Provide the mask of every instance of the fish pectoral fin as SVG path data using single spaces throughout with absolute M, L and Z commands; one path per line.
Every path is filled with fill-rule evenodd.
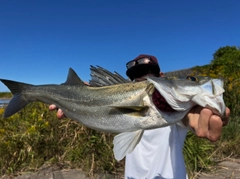
M 121 109 L 119 110 L 123 109 L 127 109 L 135 111 L 140 111 L 150 108 L 147 106 L 110 106 L 117 109 Z
M 148 106 L 110 106 L 116 109 L 122 113 L 122 114 L 129 115 L 137 117 L 137 116 L 141 117 L 147 115 L 145 114 L 146 112 L 149 108 Z
M 121 133 L 115 136 L 113 142 L 114 146 L 113 150 L 115 158 L 115 159 L 119 161 L 123 159 L 126 155 L 127 154 L 132 152 L 135 148 L 139 142 L 141 138 L 144 131 L 145 130 L 136 130 L 138 131 L 128 132 Z

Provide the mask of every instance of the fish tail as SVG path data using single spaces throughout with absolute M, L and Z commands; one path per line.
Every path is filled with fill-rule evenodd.
M 22 95 L 26 88 L 27 88 L 33 85 L 9 80 L 4 79 L 0 79 L 0 81 L 4 83 L 9 89 L 14 96 L 12 98 L 8 104 L 8 105 L 5 110 L 4 115 L 3 117 L 6 118 L 11 116 L 23 108 L 29 103 L 32 101 L 28 100 Z

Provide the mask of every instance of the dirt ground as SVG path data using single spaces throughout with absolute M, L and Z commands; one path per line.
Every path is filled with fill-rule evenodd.
M 2 179 L 93 179 L 91 178 L 98 179 L 123 179 L 123 176 L 115 176 L 107 174 L 100 174 L 96 175 L 93 177 L 88 177 L 85 173 L 80 170 L 76 169 L 60 169 L 59 167 L 55 166 L 56 167 L 50 166 L 46 166 L 41 168 L 38 172 L 32 173 L 21 173 L 20 175 L 16 176 L 3 176 Z M 211 172 L 205 173 L 201 172 L 195 175 L 194 179 L 240 179 L 240 159 L 231 159 L 229 158 L 221 162 L 219 162 L 217 166 L 211 168 Z
M 200 173 L 193 179 L 240 179 L 240 159 L 233 159 L 229 158 L 221 162 L 219 162 L 217 166 L 212 168 L 210 173 Z

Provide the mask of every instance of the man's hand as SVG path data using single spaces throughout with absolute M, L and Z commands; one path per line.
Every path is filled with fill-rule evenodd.
M 184 125 L 190 127 L 195 133 L 198 137 L 201 137 L 206 138 L 213 142 L 217 141 L 220 137 L 222 131 L 222 127 L 228 124 L 230 113 L 230 109 L 228 108 L 226 108 L 226 117 L 223 119 L 216 115 L 209 109 L 198 106 L 191 109 L 191 110 L 183 119 L 182 121 Z
M 53 104 L 49 106 L 49 110 L 53 111 L 56 110 L 57 110 L 57 117 L 60 119 L 64 118 L 65 117 L 66 117 L 63 112 L 62 110 L 57 108 L 56 105 Z
M 61 119 L 66 117 L 61 109 L 58 109 L 56 105 L 52 104 L 48 107 L 50 108 L 48 109 L 52 111 L 57 110 L 57 116 L 60 120 Z M 89 83 L 88 82 L 84 82 L 85 85 L 89 86 Z

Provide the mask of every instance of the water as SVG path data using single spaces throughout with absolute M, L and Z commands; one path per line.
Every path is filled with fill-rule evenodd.
M 0 108 L 2 108 L 6 106 L 9 102 L 11 100 L 7 99 L 0 99 Z

